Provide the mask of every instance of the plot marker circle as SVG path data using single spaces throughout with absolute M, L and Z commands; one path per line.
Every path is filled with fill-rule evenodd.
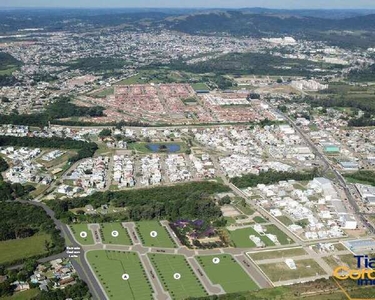
M 118 237 L 119 236 L 119 232 L 115 230 L 113 232 L 112 230 L 112 234 L 111 232 L 112 237 Z
M 220 259 L 218 257 L 214 257 L 212 260 L 213 263 L 215 264 L 219 264 L 220 263 Z
M 126 281 L 127 280 L 130 278 L 129 274 L 126 274 L 126 273 L 122 275 L 122 279 Z
M 151 231 L 150 234 L 150 236 L 154 238 L 157 237 L 158 233 L 155 231 Z
M 87 233 L 86 231 L 82 231 L 81 233 L 80 231 L 80 237 L 82 238 L 86 238 L 88 234 Z
M 181 274 L 177 273 L 176 273 L 173 275 L 174 279 L 179 280 L 181 278 Z

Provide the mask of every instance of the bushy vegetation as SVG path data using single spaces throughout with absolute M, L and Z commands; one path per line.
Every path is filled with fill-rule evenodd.
M 49 104 L 46 108 L 44 112 L 38 114 L 22 115 L 15 114 L 7 115 L 0 115 L 0 124 L 13 124 L 18 125 L 41 126 L 47 126 L 49 122 L 53 122 L 53 120 L 64 118 L 75 117 L 99 117 L 104 115 L 104 108 L 100 106 L 86 107 L 78 106 L 70 102 L 72 100 L 68 97 L 60 97 L 53 103 Z
M 348 75 L 348 77 L 351 81 L 362 82 L 374 82 L 375 80 L 375 64 L 373 64 L 364 69 L 359 69 L 351 70 Z
M 295 180 L 299 181 L 310 180 L 319 175 L 316 169 L 312 170 L 314 171 L 302 173 L 298 172 L 284 172 L 271 170 L 266 172 L 260 172 L 259 175 L 251 174 L 246 174 L 241 177 L 235 177 L 230 181 L 239 188 L 253 187 L 259 184 L 271 184 L 276 183 L 280 181 L 287 180 Z
M 375 173 L 374 171 L 366 170 L 362 170 L 352 173 L 343 175 L 347 178 L 352 179 L 355 181 L 357 181 L 370 184 L 375 186 Z
M 90 293 L 87 284 L 83 281 L 79 279 L 76 279 L 76 283 L 73 285 L 69 285 L 63 289 L 57 289 L 46 292 L 47 291 L 42 291 L 38 296 L 33 299 L 35 300 L 56 300 L 72 299 L 81 300 L 86 299 L 90 299 Z
M 228 191 L 230 189 L 225 186 L 217 183 L 209 182 L 193 182 L 174 186 L 150 188 L 124 191 L 111 191 L 96 193 L 86 197 L 76 198 L 68 200 L 55 200 L 47 202 L 55 212 L 57 217 L 69 222 L 74 216 L 68 209 L 81 208 L 89 204 L 96 208 L 105 204 L 109 204 L 116 207 L 126 207 L 127 209 L 123 212 L 111 217 L 117 220 L 134 220 L 132 221 L 159 219 L 166 219 L 175 220 L 183 218 L 190 219 L 202 219 L 211 220 L 216 219 L 221 216 L 220 208 L 216 206 L 211 196 L 216 193 Z M 91 217 L 90 221 L 101 219 L 110 220 L 111 216 L 91 216 L 80 215 L 81 220 L 86 220 Z
M 77 150 L 77 154 L 69 159 L 69 162 L 75 162 L 79 160 L 84 158 L 91 157 L 95 152 L 98 148 L 96 144 L 92 142 L 91 143 L 65 138 L 59 138 L 55 137 L 51 138 L 29 137 L 0 136 L 0 146 L 15 146 L 19 147 L 46 148 L 69 149 L 73 149 Z

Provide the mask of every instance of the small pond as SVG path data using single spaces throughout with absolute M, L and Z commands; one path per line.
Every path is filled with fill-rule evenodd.
M 168 152 L 172 153 L 180 151 L 180 145 L 176 144 L 158 144 L 150 143 L 145 146 L 151 151 L 154 152 Z

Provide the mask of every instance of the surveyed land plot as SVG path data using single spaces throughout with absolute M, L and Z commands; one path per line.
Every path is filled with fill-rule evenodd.
M 202 297 L 208 295 L 203 286 L 195 275 L 193 271 L 184 256 L 180 255 L 154 254 L 149 254 L 149 257 L 156 271 L 158 276 L 166 291 L 168 291 L 172 298 L 177 300 L 184 299 L 191 297 Z
M 103 244 L 109 244 L 128 245 L 132 245 L 132 241 L 131 240 L 128 232 L 127 229 L 122 226 L 122 224 L 118 223 L 102 223 L 104 224 L 100 224 L 100 233 L 102 240 Z
M 213 256 L 200 256 L 197 258 L 199 263 L 202 267 L 213 284 L 218 284 L 228 293 L 254 290 L 258 288 L 258 287 L 255 283 L 242 268 L 234 259 L 231 255 L 215 255 Z
M 70 228 L 77 242 L 83 245 L 87 245 L 94 244 L 94 241 L 92 233 L 87 224 L 73 224 L 75 225 L 70 225 Z
M 141 240 L 141 241 L 144 246 L 155 247 L 172 248 L 176 247 L 176 246 L 171 237 L 167 231 L 165 227 L 164 227 L 157 221 L 143 221 L 136 223 L 137 227 L 137 231 Z
M 134 300 L 147 300 L 154 299 L 152 295 L 153 291 L 150 283 L 143 268 L 142 264 L 137 253 L 133 252 L 112 251 L 106 250 L 95 250 L 87 253 L 87 258 L 96 275 L 110 300 L 121 300 L 125 299 Z

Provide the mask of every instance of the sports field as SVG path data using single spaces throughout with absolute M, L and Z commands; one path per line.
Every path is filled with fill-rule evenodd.
M 185 299 L 191 297 L 202 297 L 208 295 L 200 282 L 197 278 L 184 256 L 180 255 L 153 254 L 149 254 L 150 259 L 164 287 L 170 294 L 173 299 Z M 178 278 L 180 274 L 180 279 L 175 279 L 175 275 Z
M 141 263 L 137 253 L 133 252 L 110 251 L 106 250 L 95 250 L 87 253 L 87 258 L 96 275 L 110 300 L 121 300 L 125 299 L 130 300 L 148 300 L 153 299 L 152 295 L 153 291 Z M 122 279 L 124 275 L 126 279 Z
M 17 260 L 24 259 L 34 256 L 46 253 L 45 245 L 45 241 L 50 241 L 50 235 L 46 234 L 38 234 L 31 237 L 21 239 L 17 239 L 2 241 L 0 243 L 0 264 L 9 262 L 13 262 Z
M 137 227 L 137 231 L 140 237 L 141 241 L 144 246 L 155 247 L 173 248 L 176 246 L 166 229 L 157 221 L 143 221 L 136 223 Z M 152 232 L 156 232 L 156 237 L 151 236 Z
M 240 248 L 251 248 L 256 247 L 256 244 L 251 240 L 249 236 L 252 235 L 259 237 L 264 242 L 265 246 L 271 246 L 275 245 L 268 237 L 264 236 L 260 236 L 252 227 L 247 227 L 249 228 L 238 229 L 233 231 L 229 231 L 230 237 L 232 242 L 235 247 Z
M 111 244 L 128 245 L 132 245 L 132 242 L 128 233 L 127 229 L 126 229 L 119 223 L 102 223 L 104 224 L 100 224 L 100 233 L 102 240 L 103 244 Z M 118 233 L 118 236 L 115 235 Z
M 73 224 L 75 225 L 70 225 L 70 229 L 71 229 L 77 242 L 83 245 L 87 245 L 94 244 L 94 241 L 91 230 L 90 231 L 87 224 Z M 81 237 L 81 233 L 85 233 L 84 232 L 88 235 L 84 238 L 85 237 Z
M 217 284 L 221 285 L 225 292 L 230 293 L 259 289 L 255 283 L 242 268 L 234 259 L 231 255 L 214 255 L 212 256 L 200 256 L 196 258 L 200 264 L 213 284 Z M 216 264 L 213 262 L 214 258 L 218 258 L 220 261 Z

